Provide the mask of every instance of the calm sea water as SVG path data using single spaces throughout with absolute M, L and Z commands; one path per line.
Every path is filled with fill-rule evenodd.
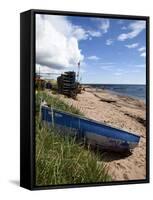
M 116 93 L 119 94 L 132 97 L 146 101 L 146 86 L 144 85 L 134 85 L 112 84 L 87 84 L 89 85 L 96 88 L 100 88 L 108 90 L 112 90 L 111 91 Z

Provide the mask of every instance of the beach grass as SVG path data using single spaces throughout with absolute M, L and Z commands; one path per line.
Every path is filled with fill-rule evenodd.
M 61 100 L 59 98 L 52 95 L 48 95 L 45 91 L 39 91 L 36 96 L 36 112 L 39 112 L 41 99 L 46 101 L 48 105 L 61 110 L 64 111 L 76 114 L 83 116 L 83 113 L 82 113 L 77 109 L 74 107 L 67 104 Z
M 62 134 L 60 129 L 53 127 L 42 126 L 42 124 L 39 118 L 37 112 L 36 119 L 36 185 L 38 186 L 68 184 L 91 183 L 106 182 L 111 180 L 111 178 L 108 174 L 107 168 L 101 160 L 101 158 L 98 152 L 95 153 L 88 148 L 84 145 L 76 142 L 75 137 L 70 136 L 70 134 Z M 41 92 L 36 95 L 36 107 L 40 108 L 39 107 L 40 99 L 41 95 L 45 100 L 46 102 L 59 109 L 77 114 L 82 114 L 77 109 L 67 105 L 62 101 L 57 98 L 52 96 L 48 96 L 45 92 Z

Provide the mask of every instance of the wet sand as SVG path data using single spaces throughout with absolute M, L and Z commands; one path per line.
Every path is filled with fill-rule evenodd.
M 108 171 L 112 178 L 112 179 L 117 181 L 122 180 L 130 180 L 145 179 L 146 173 L 146 113 L 146 109 L 145 104 L 142 100 L 138 100 L 130 97 L 118 95 L 106 90 L 97 90 L 88 86 L 82 93 L 77 95 L 77 100 L 69 98 L 65 98 L 63 95 L 59 95 L 59 99 L 60 98 L 70 105 L 72 105 L 80 110 L 87 117 L 113 126 L 119 128 L 135 133 L 141 136 L 141 138 L 138 147 L 136 147 L 130 155 L 124 155 L 117 153 L 106 152 L 102 153 L 103 162 L 104 161 L 108 167 Z

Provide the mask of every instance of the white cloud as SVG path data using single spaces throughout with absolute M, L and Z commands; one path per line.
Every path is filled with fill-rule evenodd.
M 129 25 L 127 28 L 128 31 L 129 29 L 129 32 L 120 34 L 117 39 L 120 41 L 124 41 L 128 39 L 131 39 L 135 37 L 141 33 L 141 31 L 145 29 L 146 28 L 146 24 L 145 21 L 136 21 L 134 22 L 133 22 L 130 24 Z
M 146 57 L 146 52 L 144 52 L 139 55 L 142 57 Z
M 47 79 L 53 79 L 58 77 L 56 76 L 58 76 L 65 71 L 63 70 L 65 69 L 51 69 L 50 67 L 44 66 L 37 64 L 36 65 L 36 72 L 38 75 L 39 73 L 41 77 Z
M 137 50 L 141 52 L 146 50 L 146 48 L 145 47 L 141 47 Z
M 92 55 L 94 56 L 89 56 L 88 59 L 91 60 L 99 60 L 100 58 L 96 56 Z
M 79 40 L 84 40 L 88 39 L 88 35 L 85 30 L 81 27 L 77 26 L 71 26 L 73 27 L 72 30 L 73 28 L 72 33 L 73 37 L 75 37 Z
M 108 19 L 101 19 L 100 24 L 100 26 L 99 26 L 103 33 L 107 33 L 110 26 L 110 23 Z
M 43 66 L 45 67 L 40 66 L 42 65 L 37 64 L 36 67 L 36 73 L 51 73 L 52 72 L 51 68 Z
M 101 32 L 97 31 L 90 30 L 86 32 L 88 33 L 88 34 L 93 37 L 100 37 L 102 35 Z
M 39 73 L 42 74 L 54 74 L 58 75 L 63 72 L 63 69 L 58 70 L 60 69 L 51 69 L 50 67 L 44 66 L 37 64 L 36 65 L 36 73 L 39 74 Z
M 82 40 L 88 40 L 86 39 L 92 40 L 93 37 L 99 37 L 103 34 L 99 31 L 91 30 L 86 30 L 80 26 L 73 25 L 65 16 L 47 15 L 41 15 L 37 14 L 36 17 L 36 63 L 42 66 L 44 66 L 56 69 L 61 69 L 71 67 L 73 67 L 77 65 L 78 61 L 83 61 L 84 57 L 79 46 L 79 41 Z
M 107 39 L 106 41 L 106 45 L 108 45 L 108 46 L 112 44 L 113 42 L 113 40 L 111 39 Z
M 79 40 L 83 40 L 90 39 L 92 37 L 100 37 L 101 36 L 101 32 L 92 30 L 86 30 L 79 26 L 73 26 L 74 30 L 73 32 L 73 36 L 74 36 Z
M 83 61 L 84 57 L 79 47 L 78 42 L 78 41 L 87 37 L 85 31 L 81 28 L 74 26 L 69 22 L 68 21 L 66 17 L 62 16 L 40 15 L 37 14 L 36 17 L 36 63 L 42 66 L 44 66 L 56 69 L 60 69 L 69 67 L 76 66 L 79 60 Z
M 143 45 L 143 47 L 141 47 L 137 50 L 140 52 L 140 56 L 142 57 L 146 57 L 146 49 Z
M 134 44 L 125 45 L 125 47 L 130 48 L 134 48 L 138 47 L 139 44 L 137 43 L 132 43 Z
M 100 30 L 102 34 L 107 33 L 109 28 L 110 28 L 110 23 L 109 19 L 101 18 L 91 18 L 92 21 L 97 21 L 98 23 L 98 27 Z
M 90 30 L 86 30 L 79 26 L 72 25 L 73 28 L 72 35 L 75 37 L 79 40 L 85 40 L 89 39 L 89 40 L 93 37 L 100 37 L 102 35 L 100 31 Z

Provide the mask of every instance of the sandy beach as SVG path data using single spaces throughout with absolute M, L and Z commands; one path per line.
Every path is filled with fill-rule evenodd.
M 104 152 L 102 155 L 103 160 L 108 167 L 108 171 L 112 178 L 112 179 L 117 181 L 122 180 L 130 180 L 145 179 L 146 173 L 146 113 L 146 109 L 145 104 L 142 100 L 138 100 L 130 97 L 118 95 L 106 90 L 101 89 L 97 90 L 91 87 L 86 87 L 82 93 L 77 95 L 77 100 L 69 98 L 65 98 L 63 95 L 59 95 L 59 99 L 60 98 L 70 105 L 72 105 L 77 108 L 87 117 L 113 126 L 119 128 L 135 133 L 141 136 L 138 148 L 137 146 L 130 155 L 122 155 L 118 153 Z

